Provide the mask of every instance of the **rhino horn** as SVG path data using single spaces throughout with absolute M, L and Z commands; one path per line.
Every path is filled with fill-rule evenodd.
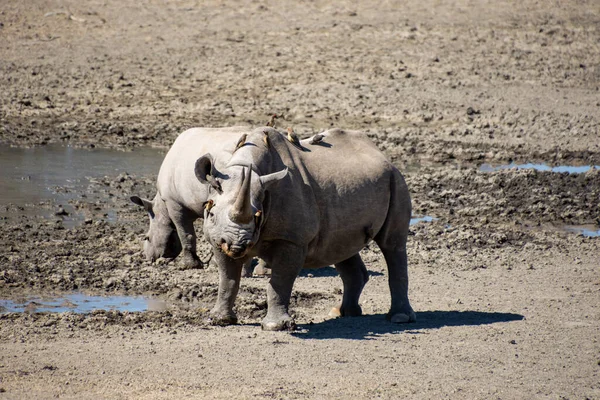
M 233 206 L 229 213 L 229 218 L 234 222 L 247 224 L 253 219 L 253 215 L 250 196 L 251 180 L 252 171 L 250 167 L 246 177 L 245 168 L 243 166 L 241 183 Z
M 260 176 L 260 181 L 262 186 L 266 189 L 270 187 L 271 185 L 280 181 L 287 176 L 288 172 L 288 168 L 284 168 L 283 170 L 273 173 L 266 175 Z

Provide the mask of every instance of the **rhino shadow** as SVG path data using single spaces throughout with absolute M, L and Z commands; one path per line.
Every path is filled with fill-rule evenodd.
M 302 269 L 299 274 L 300 277 L 308 277 L 309 273 L 313 277 L 327 277 L 340 276 L 335 267 L 329 266 L 315 269 Z M 368 276 L 381 276 L 385 274 L 375 271 L 368 270 Z
M 321 323 L 311 324 L 298 324 L 299 331 L 291 333 L 293 336 L 304 339 L 337 339 L 370 340 L 374 339 L 385 334 L 398 334 L 402 333 L 413 334 L 423 334 L 425 330 L 438 329 L 443 327 L 462 326 L 476 326 L 504 322 L 518 321 L 526 319 L 523 315 L 511 313 L 485 312 L 474 311 L 423 311 L 417 313 L 417 322 L 406 324 L 393 324 L 386 320 L 384 314 L 368 315 L 364 316 L 333 319 L 327 320 Z

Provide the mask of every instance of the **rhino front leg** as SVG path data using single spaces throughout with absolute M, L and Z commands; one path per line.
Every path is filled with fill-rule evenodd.
M 236 298 L 238 293 L 241 277 L 243 262 L 239 260 L 234 260 L 215 250 L 214 257 L 216 263 L 218 267 L 219 275 L 219 283 L 217 301 L 210 314 L 211 323 L 218 325 L 228 325 L 237 323 L 237 317 L 233 310 Z
M 194 213 L 181 207 L 181 206 L 173 204 L 168 204 L 167 208 L 175 227 L 182 246 L 182 251 L 180 263 L 183 269 L 199 269 L 204 267 L 196 252 L 196 242 L 197 240 L 194 228 L 194 222 L 197 217 Z
M 277 246 L 272 252 L 275 256 L 265 261 L 272 266 L 271 275 L 267 289 L 267 301 L 268 307 L 267 314 L 261 324 L 263 330 L 275 331 L 288 330 L 294 330 L 296 326 L 294 320 L 289 314 L 289 305 L 292 289 L 296 278 L 304 263 L 306 251 L 293 245 L 288 244 Z
M 348 259 L 336 264 L 335 267 L 339 273 L 342 280 L 344 289 L 342 302 L 339 308 L 335 308 L 331 310 L 330 315 L 335 317 L 340 316 L 358 316 L 362 315 L 362 310 L 359 304 L 359 298 L 365 285 L 369 279 L 368 272 L 359 254 L 356 254 Z

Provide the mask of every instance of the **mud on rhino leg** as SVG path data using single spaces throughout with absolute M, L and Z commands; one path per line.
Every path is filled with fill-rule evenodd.
M 408 297 L 408 286 L 409 282 L 408 275 L 408 265 L 407 254 L 405 245 L 391 248 L 384 247 L 380 246 L 388 267 L 390 294 L 391 292 L 391 308 L 387 315 L 387 319 L 395 323 L 416 322 L 416 315 L 411 306 Z
M 199 269 L 204 267 L 196 252 L 196 236 L 194 228 L 194 223 L 196 216 L 191 212 L 177 205 L 168 204 L 167 207 L 169 214 L 174 224 L 181 243 L 182 249 L 180 264 L 184 269 Z
M 221 253 L 215 251 L 214 256 L 219 272 L 219 283 L 217 301 L 210 314 L 210 322 L 215 325 L 228 325 L 237 323 L 237 317 L 233 310 L 236 298 L 239 290 L 242 268 L 242 261 L 238 260 L 234 260 Z
M 336 271 L 338 271 L 343 282 L 343 298 L 340 306 L 331 310 L 330 316 L 358 316 L 362 315 L 362 310 L 359 304 L 359 298 L 365 285 L 369 279 L 367 270 L 359 254 L 357 254 L 335 265 Z

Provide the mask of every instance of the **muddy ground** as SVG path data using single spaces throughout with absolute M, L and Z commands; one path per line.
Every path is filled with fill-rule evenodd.
M 52 143 L 130 149 L 143 144 L 167 148 L 181 130 L 194 126 L 262 125 L 276 112 L 280 128 L 291 126 L 303 136 L 334 126 L 365 130 L 405 174 L 413 196 L 414 214 L 435 216 L 434 222 L 414 224 L 409 243 L 410 295 L 419 322 L 394 326 L 383 319 L 389 303 L 385 265 L 374 244 L 362 251 L 372 278 L 362 295 L 363 318 L 328 319 L 328 310 L 341 299 L 341 281 L 333 268 L 303 272 L 297 281 L 292 305 L 300 328 L 295 332 L 262 332 L 258 324 L 265 313 L 265 277 L 245 278 L 237 305 L 239 326 L 211 327 L 204 320 L 216 294 L 216 269 L 182 270 L 176 262 L 148 262 L 139 254 L 147 219 L 128 199 L 130 194 L 152 195 L 156 170 L 142 177 L 123 173 L 93 181 L 86 192 L 101 195 L 99 201 L 77 200 L 71 204 L 87 216 L 84 224 L 66 229 L 60 215 L 46 220 L 30 216 L 28 208 L 56 208 L 56 203 L 6 205 L 11 218 L 0 220 L 0 297 L 10 299 L 38 293 L 146 294 L 170 301 L 170 310 L 145 312 L 96 311 L 89 314 L 0 314 L 0 398 L 401 398 L 501 398 L 600 399 L 600 239 L 566 231 L 564 225 L 600 225 L 600 169 L 578 174 L 510 170 L 479 172 L 480 165 L 534 162 L 556 165 L 600 165 L 600 4 L 596 1 L 407 1 L 403 2 L 303 1 L 299 2 L 227 1 L 38 1 L 0 3 L 0 142 L 22 147 Z M 117 210 L 117 222 L 107 221 L 106 210 Z

